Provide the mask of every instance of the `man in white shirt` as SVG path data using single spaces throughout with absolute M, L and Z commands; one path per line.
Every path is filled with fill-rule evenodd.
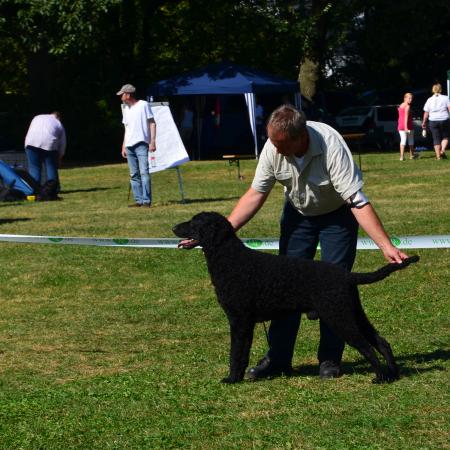
M 240 199 L 228 218 L 234 229 L 239 231 L 262 207 L 276 182 L 284 185 L 285 203 L 280 225 L 280 254 L 307 259 L 313 259 L 320 242 L 322 260 L 339 265 L 350 272 L 356 255 L 358 224 L 372 238 L 389 262 L 399 263 L 408 256 L 392 244 L 371 204 L 362 191 L 363 183 L 361 173 L 355 164 L 349 149 L 337 131 L 323 123 L 307 121 L 305 115 L 290 105 L 282 105 L 271 114 L 267 124 L 268 139 L 261 153 L 252 185 Z M 272 320 L 268 333 L 269 351 L 248 373 L 249 379 L 260 379 L 285 374 L 289 375 L 292 371 L 292 359 L 296 338 L 300 323 L 300 313 Z M 345 343 L 321 320 L 318 356 L 320 366 L 319 373 L 321 378 L 335 378 L 340 376 L 340 363 Z M 196 245 L 196 241 L 181 241 L 179 247 L 190 248 Z
M 152 111 L 149 103 L 143 100 L 137 100 L 135 96 L 136 88 L 130 84 L 125 84 L 116 94 L 120 96 L 122 103 L 122 120 L 125 130 L 121 153 L 123 157 L 127 159 L 130 173 L 130 181 L 135 203 L 128 207 L 150 207 L 152 202 L 151 183 L 149 168 L 148 153 L 156 151 L 156 125 Z
M 60 113 L 55 111 L 50 114 L 43 114 L 35 116 L 31 122 L 25 138 L 25 150 L 28 162 L 28 170 L 31 176 L 35 179 L 37 183 L 41 184 L 41 168 L 44 163 L 46 168 L 47 181 L 54 180 L 59 183 L 58 167 L 60 166 L 66 147 L 66 135 L 65 130 L 60 120 Z
M 318 242 L 321 246 L 321 259 L 341 266 L 350 271 L 356 255 L 358 223 L 380 248 L 388 261 L 400 263 L 407 256 L 393 246 L 375 211 L 362 191 L 362 177 L 345 142 L 337 132 L 326 124 L 306 120 L 305 115 L 289 105 L 283 105 L 273 112 L 269 119 L 267 129 L 269 138 L 261 153 L 252 186 L 240 200 L 228 218 L 236 231 L 249 221 L 263 205 L 275 182 L 282 183 L 285 193 L 285 205 L 281 220 L 280 253 L 313 260 Z M 249 369 L 248 377 L 252 379 L 263 378 L 281 373 L 290 373 L 293 351 L 300 320 L 300 313 L 285 318 L 272 321 L 269 331 L 269 351 L 256 367 Z M 322 320 L 319 327 L 321 336 L 318 354 L 321 378 L 334 378 L 340 376 L 340 365 L 344 344 Z

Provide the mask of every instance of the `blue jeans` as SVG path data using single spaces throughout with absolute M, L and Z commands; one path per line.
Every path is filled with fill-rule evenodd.
M 302 216 L 286 201 L 281 220 L 280 247 L 280 254 L 307 259 L 314 259 L 318 243 L 320 242 L 321 252 L 321 260 L 336 264 L 350 271 L 355 260 L 358 229 L 358 224 L 349 207 L 345 205 L 333 212 L 318 216 Z M 301 314 L 296 313 L 281 319 L 272 320 L 269 330 L 269 347 L 268 355 L 273 363 L 283 367 L 290 366 L 292 359 L 296 338 L 300 324 Z M 318 358 L 319 362 L 330 360 L 340 363 L 345 344 L 324 322 L 320 321 L 320 342 L 318 352 Z
M 152 200 L 151 191 L 151 181 L 149 172 L 148 151 L 148 144 L 144 142 L 140 142 L 132 146 L 126 148 L 128 165 L 129 167 L 131 188 L 132 188 L 134 198 L 136 203 L 141 204 L 150 204 Z
M 35 179 L 37 183 L 41 184 L 41 172 L 42 164 L 45 164 L 47 177 L 47 180 L 55 180 L 59 182 L 58 171 L 58 163 L 59 155 L 58 151 L 50 151 L 31 146 L 26 146 L 25 150 L 26 152 L 28 163 L 28 173 Z

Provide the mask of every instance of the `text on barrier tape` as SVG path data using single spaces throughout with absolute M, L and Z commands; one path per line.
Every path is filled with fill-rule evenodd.
M 176 248 L 180 240 L 167 238 L 102 238 L 68 237 L 35 236 L 23 235 L 0 234 L 0 241 L 8 242 L 23 243 L 55 244 L 62 245 L 77 245 L 119 247 L 146 248 Z M 395 247 L 403 249 L 450 248 L 450 235 L 432 235 L 430 236 L 408 236 L 398 237 L 392 236 L 391 241 Z M 242 240 L 247 247 L 260 250 L 278 250 L 278 239 L 270 238 L 243 238 Z M 378 249 L 374 241 L 368 238 L 358 238 L 357 249 L 362 250 L 369 250 Z

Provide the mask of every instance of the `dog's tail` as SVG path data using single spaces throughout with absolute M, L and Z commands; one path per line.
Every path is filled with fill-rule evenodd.
M 385 278 L 395 271 L 400 270 L 405 268 L 411 264 L 416 262 L 420 259 L 418 255 L 414 255 L 402 261 L 402 263 L 394 263 L 388 264 L 376 271 L 368 273 L 361 273 L 353 272 L 349 274 L 351 283 L 356 285 L 367 284 L 373 283 L 381 280 Z

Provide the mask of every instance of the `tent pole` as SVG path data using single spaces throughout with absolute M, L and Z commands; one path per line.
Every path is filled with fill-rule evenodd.
M 258 157 L 258 139 L 256 126 L 255 113 L 255 94 L 253 93 L 246 93 L 244 94 L 248 110 L 250 124 L 253 136 L 254 144 L 255 156 L 257 160 Z
M 448 70 L 447 73 L 447 96 L 450 96 L 450 70 Z
M 200 160 L 200 156 L 201 152 L 200 153 L 201 139 L 201 117 L 200 96 L 196 95 L 196 102 L 197 118 L 196 122 L 197 128 L 197 160 Z
M 301 110 L 301 96 L 300 92 L 294 94 L 295 96 L 295 107 L 299 110 Z

